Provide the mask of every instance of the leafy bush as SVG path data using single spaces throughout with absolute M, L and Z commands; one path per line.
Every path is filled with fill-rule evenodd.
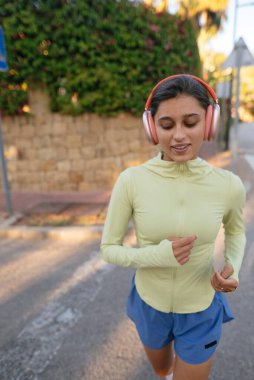
M 184 21 L 167 13 L 157 14 L 142 4 L 123 0 L 42 0 L 32 1 L 22 0 L 10 2 L 0 0 L 0 22 L 4 28 L 8 60 L 10 70 L 6 73 L 0 73 L 0 109 L 8 115 L 26 112 L 24 105 L 28 103 L 27 88 L 40 82 L 45 84 L 51 100 L 50 106 L 53 111 L 76 115 L 84 112 L 111 115 L 124 111 L 139 114 L 143 109 L 145 101 L 154 84 L 164 77 L 176 73 L 189 72 L 200 75 L 200 63 L 195 33 L 190 21 Z

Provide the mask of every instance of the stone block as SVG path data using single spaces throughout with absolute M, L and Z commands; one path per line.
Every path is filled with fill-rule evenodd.
M 69 147 L 74 148 L 78 148 L 82 146 L 82 141 L 79 135 L 75 134 L 75 135 L 73 134 L 71 135 L 67 135 L 65 141 L 66 139 L 66 145 Z
M 20 137 L 20 138 L 16 140 L 16 145 L 19 152 L 21 152 L 21 157 L 23 153 L 27 148 L 31 148 L 33 145 L 33 138 L 22 139 L 24 138 L 22 137 Z
M 79 183 L 78 186 L 78 191 L 87 191 L 91 189 L 89 188 L 90 186 L 89 182 L 84 182 L 86 181 Z
M 56 160 L 65 160 L 67 157 L 67 149 L 64 147 L 59 146 L 55 147 L 55 152 Z
M 71 170 L 76 170 L 83 173 L 84 172 L 85 164 L 84 160 L 78 159 L 74 160 L 70 160 Z
M 141 147 L 141 143 L 139 139 L 138 141 L 137 139 L 129 143 L 128 147 L 130 152 L 137 152 L 137 153 L 139 152 Z
M 97 130 L 95 129 L 101 128 L 102 123 L 103 125 L 103 120 L 100 116 L 91 114 L 89 118 L 90 119 L 86 121 L 86 125 L 88 126 L 89 131 L 93 132 Z
M 54 159 L 56 156 L 55 152 L 54 147 L 51 147 L 47 148 L 39 148 L 38 151 L 38 158 L 43 160 L 47 160 Z
M 11 160 L 13 161 L 8 161 L 7 165 L 7 169 L 10 174 L 10 172 L 13 173 L 17 172 L 18 168 L 18 165 L 16 160 Z
M 66 136 L 67 132 L 67 127 L 65 123 L 64 125 L 62 121 L 61 123 L 53 124 L 51 130 L 52 135 L 55 136 L 62 136 L 60 137 Z
M 83 173 L 82 173 L 75 171 L 70 171 L 69 176 L 70 182 L 73 183 L 78 184 L 82 182 L 83 182 L 84 178 L 84 177 Z
M 54 182 L 59 184 L 63 184 L 69 181 L 69 176 L 68 172 L 60 171 L 62 172 L 55 172 L 54 178 Z
M 59 170 L 61 172 L 69 172 L 71 168 L 71 166 L 70 161 L 66 160 L 65 161 L 61 161 L 57 162 L 57 170 Z
M 35 134 L 35 127 L 34 127 L 30 125 L 25 125 L 21 128 L 23 128 L 22 135 L 22 136 L 26 138 L 30 138 L 34 136 Z
M 85 146 L 81 148 L 81 157 L 84 158 L 89 158 L 91 159 L 95 157 L 96 155 L 96 147 L 89 146 Z
M 69 148 L 71 149 L 67 149 L 67 156 L 69 160 L 78 159 L 81 157 L 81 153 L 79 149 L 77 148 Z
M 87 134 L 83 134 L 82 139 L 82 145 L 85 146 L 96 146 L 98 143 L 98 136 L 94 133 L 85 133 Z
M 41 161 L 40 168 L 40 170 L 45 171 L 51 171 L 51 172 L 55 170 L 56 170 L 57 166 L 56 162 L 53 160 L 44 160 L 46 161 Z
M 26 148 L 24 152 L 23 153 L 23 157 L 27 159 L 33 160 L 37 157 L 37 153 L 35 149 L 31 147 L 32 148 Z

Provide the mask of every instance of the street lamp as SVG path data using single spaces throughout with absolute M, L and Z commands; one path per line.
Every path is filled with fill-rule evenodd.
M 254 4 L 254 2 L 245 3 L 241 4 L 239 4 L 238 0 L 235 0 L 234 12 L 234 16 L 233 31 L 233 46 L 234 48 L 236 38 L 237 24 L 237 12 L 238 8 L 243 7 L 249 6 L 253 6 Z

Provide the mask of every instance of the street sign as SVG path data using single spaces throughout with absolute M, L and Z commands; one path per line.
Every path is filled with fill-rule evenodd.
M 231 85 L 230 81 L 223 81 L 218 83 L 216 89 L 216 94 L 218 98 L 226 99 L 230 98 L 230 96 L 231 88 L 230 90 Z
M 0 25 L 0 71 L 7 71 L 8 69 L 7 59 L 4 40 L 4 35 L 2 27 Z
M 236 42 L 236 43 L 234 48 L 226 60 L 223 64 L 223 68 L 229 68 L 227 67 L 235 68 L 243 66 L 250 66 L 254 65 L 254 59 L 251 53 L 242 37 Z

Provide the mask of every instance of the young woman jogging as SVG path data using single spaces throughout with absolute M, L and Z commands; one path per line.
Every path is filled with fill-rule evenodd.
M 179 74 L 163 79 L 154 88 L 148 98 L 143 117 L 145 130 L 150 141 L 161 148 L 159 154 L 155 157 L 141 165 L 130 168 L 121 173 L 113 189 L 103 233 L 101 248 L 104 259 L 108 262 L 124 267 L 131 267 L 136 269 L 127 303 L 127 314 L 134 323 L 150 363 L 158 377 L 177 380 L 207 380 L 215 351 L 218 346 L 221 334 L 222 324 L 234 318 L 223 293 L 236 291 L 238 284 L 238 274 L 242 263 L 245 245 L 245 234 L 242 213 L 245 201 L 245 191 L 240 178 L 229 171 L 214 167 L 197 156 L 204 140 L 212 139 L 216 134 L 219 122 L 219 109 L 215 92 L 200 78 L 186 74 Z M 222 223 L 225 231 L 225 265 L 221 272 L 215 270 L 213 264 L 214 244 Z M 123 240 L 131 218 L 134 224 L 138 243 L 137 248 L 123 246 Z

